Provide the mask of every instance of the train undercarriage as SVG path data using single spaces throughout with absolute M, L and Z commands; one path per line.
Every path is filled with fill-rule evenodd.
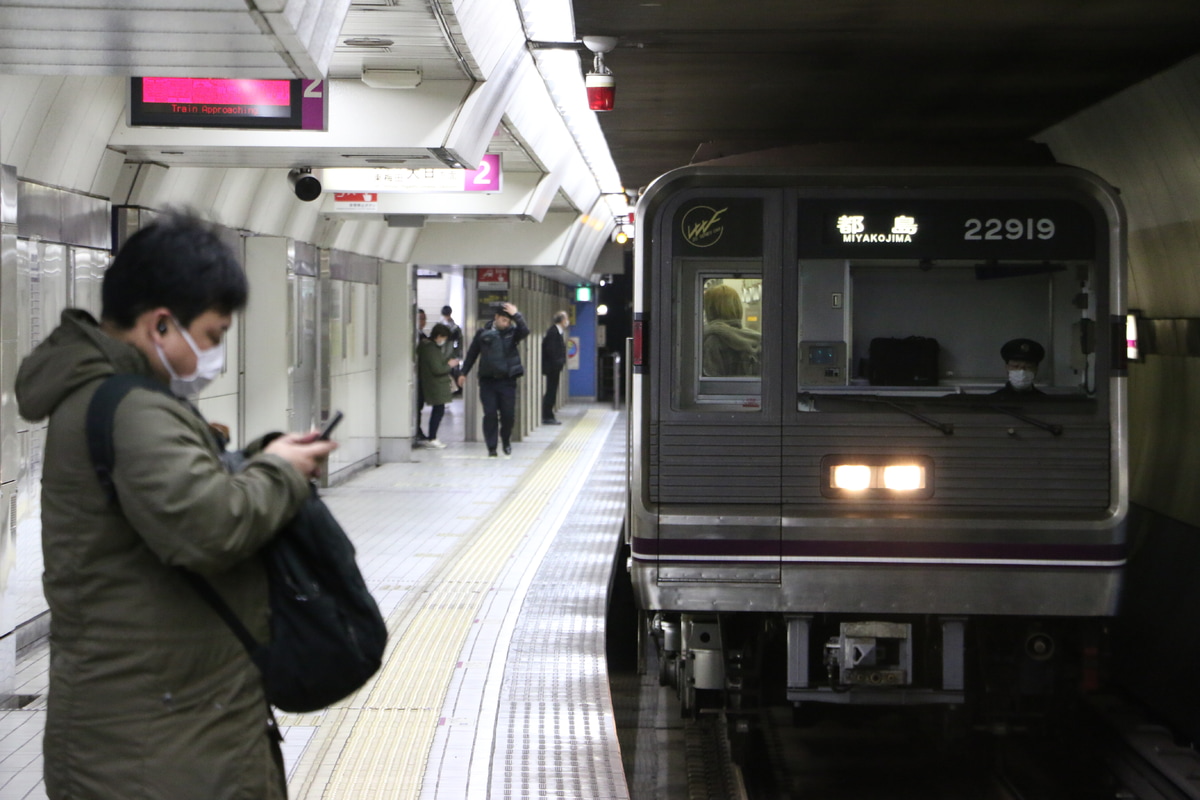
M 658 654 L 659 684 L 674 688 L 683 715 L 695 716 L 705 709 L 717 709 L 751 719 L 759 708 L 787 701 L 792 704 L 798 722 L 837 706 L 936 706 L 964 732 L 971 726 L 998 732 L 1038 729 L 1057 719 L 1084 694 L 1099 688 L 1103 680 L 1105 619 L 935 616 L 852 618 L 842 615 L 642 612 L 643 633 L 652 636 Z

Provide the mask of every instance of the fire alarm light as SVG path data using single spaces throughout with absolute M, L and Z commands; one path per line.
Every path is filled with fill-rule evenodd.
M 594 54 L 593 70 L 586 74 L 585 79 L 589 108 L 594 111 L 610 111 L 614 108 L 615 88 L 615 78 L 604 63 L 603 55 L 616 47 L 617 38 L 609 36 L 583 36 L 583 44 Z

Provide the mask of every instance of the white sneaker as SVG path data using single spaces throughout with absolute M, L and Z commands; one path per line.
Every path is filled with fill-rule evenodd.
M 436 439 L 430 439 L 425 441 L 425 446 L 429 448 L 438 449 L 444 449 L 447 445 Z

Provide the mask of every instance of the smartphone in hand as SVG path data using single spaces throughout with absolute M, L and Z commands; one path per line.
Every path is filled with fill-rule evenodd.
M 329 419 L 321 430 L 318 439 L 323 440 L 328 440 L 336 426 L 343 420 L 343 411 L 337 410 Z

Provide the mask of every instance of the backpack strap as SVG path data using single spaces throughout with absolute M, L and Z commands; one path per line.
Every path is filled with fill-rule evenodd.
M 86 433 L 89 452 L 95 472 L 111 503 L 115 505 L 119 502 L 112 476 L 115 460 L 115 449 L 113 445 L 114 416 L 117 408 L 126 395 L 134 388 L 143 388 L 170 394 L 159 382 L 148 376 L 137 374 L 114 374 L 104 380 L 94 394 L 89 404 L 86 415 Z
M 161 383 L 146 375 L 134 374 L 114 374 L 105 379 L 98 388 L 89 404 L 86 415 L 86 432 L 90 456 L 98 479 L 108 496 L 111 504 L 118 505 L 119 501 L 112 475 L 115 462 L 115 450 L 113 442 L 114 416 L 117 408 L 126 395 L 135 388 L 146 388 L 175 398 Z M 179 567 L 179 571 L 201 597 L 212 607 L 243 645 L 255 663 L 259 663 L 258 653 L 261 647 L 243 623 L 207 580 L 192 571 Z

